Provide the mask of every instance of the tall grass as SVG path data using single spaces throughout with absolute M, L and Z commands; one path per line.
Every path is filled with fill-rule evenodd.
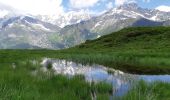
M 111 90 L 111 85 L 110 85 L 106 83 L 100 83 L 92 85 L 91 85 L 87 82 L 85 80 L 83 76 L 76 76 L 72 78 L 69 78 L 65 76 L 59 75 L 55 76 L 51 74 L 50 76 L 43 72 L 39 73 L 34 76 L 31 75 L 31 71 L 32 71 L 41 67 L 33 64 L 32 65 L 32 61 L 26 61 L 28 62 L 16 63 L 16 67 L 14 70 L 11 66 L 13 65 L 3 64 L 1 64 L 0 71 L 0 99 L 3 100 L 53 100 L 91 100 L 91 91 L 96 91 L 96 94 L 98 99 L 103 98 L 108 98 Z
M 170 90 L 170 84 L 166 83 L 156 82 L 152 83 L 148 84 L 150 83 L 145 83 L 144 81 L 140 81 L 138 85 L 137 86 L 133 86 L 135 87 L 130 91 L 125 96 L 121 97 L 121 100 L 169 100 L 170 98 L 170 93 L 169 88 Z
M 28 100 L 32 99 L 37 100 L 68 100 L 91 100 L 92 98 L 92 94 L 95 94 L 97 100 L 108 100 L 112 93 L 112 86 L 108 84 L 104 83 L 92 83 L 90 84 L 85 81 L 83 76 L 79 75 L 72 78 L 69 78 L 61 75 L 53 76 L 55 75 L 47 76 L 46 74 L 42 73 L 37 74 L 38 76 L 31 76 L 32 66 L 30 71 L 29 65 L 30 66 L 33 64 L 26 64 L 31 61 L 29 61 L 24 63 L 16 64 L 16 69 L 14 69 L 10 66 L 12 65 L 4 64 L 0 68 L 0 99 L 3 100 Z M 157 82 L 149 84 L 144 82 L 145 81 L 141 81 L 136 85 L 125 95 L 121 97 L 113 97 L 117 100 L 168 100 L 170 97 L 170 84 Z M 39 67 L 38 65 L 36 69 L 40 68 Z

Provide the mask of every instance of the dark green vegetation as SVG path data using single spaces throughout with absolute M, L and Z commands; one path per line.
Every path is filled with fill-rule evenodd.
M 133 50 L 137 51 L 148 50 L 156 51 L 169 50 L 170 48 L 170 27 L 134 27 L 130 28 L 126 28 L 120 31 L 112 33 L 113 34 L 106 35 L 98 39 L 90 41 L 86 41 L 86 43 L 79 45 L 78 48 L 88 49 L 101 50 L 101 51 L 104 50 L 111 49 L 114 51 L 128 51 Z
M 127 94 L 120 99 L 124 100 L 169 100 L 170 98 L 170 84 L 157 82 L 149 84 L 146 83 L 142 81 L 140 82 L 139 83 L 136 87 L 135 87 Z

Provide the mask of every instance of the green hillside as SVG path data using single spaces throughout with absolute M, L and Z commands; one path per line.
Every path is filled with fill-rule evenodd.
M 152 49 L 157 50 L 170 49 L 170 27 L 135 27 L 131 28 L 126 28 L 120 31 L 112 33 L 108 35 L 102 37 L 95 40 L 89 41 L 89 40 L 87 41 L 83 44 L 79 45 L 78 48 L 85 48 L 83 49 L 91 48 L 99 50 L 104 49 L 121 50 L 149 50 L 147 49 L 154 50 Z

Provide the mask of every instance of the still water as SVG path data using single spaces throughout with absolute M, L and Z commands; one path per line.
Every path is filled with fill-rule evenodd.
M 43 60 L 41 64 L 43 65 L 43 69 L 46 70 L 48 70 L 48 66 L 49 64 L 52 65 L 51 68 L 53 71 L 55 75 L 60 74 L 71 76 L 78 75 L 84 75 L 86 80 L 89 82 L 98 82 L 102 81 L 107 82 L 112 84 L 113 88 L 113 95 L 120 96 L 121 96 L 128 92 L 128 90 L 140 80 L 144 80 L 144 81 L 149 83 L 152 82 L 158 81 L 165 82 L 169 82 L 170 84 L 170 75 L 137 75 L 125 73 L 121 71 L 105 67 L 105 66 L 95 64 L 91 65 L 88 65 L 78 64 L 74 62 L 70 61 L 55 59 L 49 59 L 47 58 Z

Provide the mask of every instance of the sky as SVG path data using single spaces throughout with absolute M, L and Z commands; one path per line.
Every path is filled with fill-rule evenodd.
M 23 13 L 27 13 L 35 15 L 58 15 L 64 13 L 66 13 L 70 11 L 74 11 L 85 10 L 95 14 L 103 12 L 107 10 L 126 3 L 135 2 L 141 7 L 146 8 L 150 8 L 154 9 L 155 8 L 166 11 L 170 11 L 170 0 L 0 0 L 0 9 L 2 9 L 4 7 L 18 11 L 22 12 Z M 1 11 L 0 13 L 1 15 Z

